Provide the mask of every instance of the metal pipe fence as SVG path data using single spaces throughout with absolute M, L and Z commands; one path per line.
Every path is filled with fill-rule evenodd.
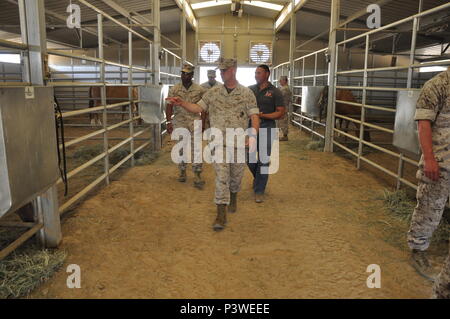
M 416 182 L 404 176 L 405 163 L 416 169 L 418 165 L 418 158 L 413 158 L 403 153 L 392 146 L 392 139 L 394 131 L 394 120 L 396 113 L 396 104 L 397 92 L 404 91 L 420 91 L 424 83 L 436 72 L 425 75 L 420 72 L 421 68 L 433 66 L 450 66 L 450 59 L 442 59 L 437 61 L 421 62 L 416 59 L 416 52 L 418 25 L 421 18 L 450 8 L 450 2 L 389 24 L 380 28 L 369 31 L 336 43 L 335 51 L 337 64 L 334 78 L 328 84 L 329 69 L 324 72 L 318 66 L 318 57 L 326 52 L 328 47 L 303 56 L 294 60 L 293 78 L 295 82 L 290 84 L 293 91 L 293 105 L 298 109 L 292 113 L 292 124 L 310 133 L 312 137 L 327 138 L 323 133 L 326 124 L 301 112 L 301 105 L 297 102 L 301 95 L 301 88 L 305 85 L 329 85 L 334 92 L 332 103 L 333 108 L 326 110 L 332 113 L 332 125 L 331 144 L 341 150 L 355 158 L 357 169 L 364 163 L 384 173 L 395 180 L 397 189 L 404 185 L 413 189 L 417 189 Z M 411 45 L 409 53 L 409 61 L 400 66 L 374 66 L 372 60 L 378 55 L 370 51 L 372 40 L 376 35 L 407 23 L 412 23 Z M 344 53 L 352 54 L 349 45 L 363 42 L 363 67 L 355 68 L 345 68 Z M 378 162 L 370 156 L 371 150 L 381 153 L 398 162 L 395 170 L 385 162 Z M 276 83 L 280 75 L 288 75 L 290 61 L 274 66 L 272 80 Z M 361 109 L 358 114 L 350 115 L 344 115 L 336 112 L 336 103 L 354 106 Z M 357 102 L 336 99 L 337 90 L 350 90 L 356 98 Z M 336 120 L 347 121 L 355 126 L 355 135 L 337 126 Z M 374 142 L 366 140 L 364 135 L 365 131 L 377 136 L 382 136 L 382 140 Z M 314 58 L 313 67 L 306 67 L 305 60 Z M 361 51 L 357 50 L 356 54 L 361 56 Z
M 74 53 L 75 49 L 43 49 L 50 58 L 67 59 L 71 62 L 65 70 L 54 70 L 44 85 L 53 87 L 57 101 L 63 104 L 63 112 L 55 116 L 64 121 L 71 130 L 63 139 L 68 139 L 64 146 L 59 139 L 57 147 L 61 150 L 65 148 L 75 151 L 86 142 L 94 143 L 101 148 L 100 152 L 81 162 L 73 162 L 67 173 L 67 179 L 71 180 L 102 162 L 101 173 L 96 172 L 89 176 L 95 180 L 87 181 L 83 175 L 77 181 L 77 189 L 73 195 L 61 201 L 58 210 L 61 216 L 102 183 L 109 184 L 111 175 L 126 164 L 134 167 L 136 154 L 149 148 L 153 151 L 159 150 L 166 130 L 162 130 L 163 120 L 160 124 L 142 125 L 135 125 L 136 121 L 142 120 L 141 116 L 133 111 L 132 106 L 142 102 L 133 95 L 133 90 L 146 85 L 147 83 L 172 85 L 180 77 L 181 57 L 166 48 L 160 48 L 159 40 L 155 43 L 135 30 L 131 25 L 122 23 L 85 0 L 79 0 L 80 3 L 97 13 L 97 23 L 98 47 L 95 51 L 95 56 Z M 120 61 L 121 54 L 119 50 L 119 62 L 106 59 L 104 55 L 104 19 L 128 31 L 128 60 L 126 64 Z M 7 48 L 9 52 L 20 52 L 24 67 L 17 71 L 10 71 L 1 66 L 0 87 L 22 87 L 34 84 L 25 80 L 24 72 L 30 69 L 30 60 L 28 59 L 29 45 L 5 40 L 0 40 L 0 48 Z M 21 227 L 27 226 L 30 230 L 22 235 L 4 250 L 0 252 L 0 259 L 7 255 L 27 239 L 40 231 L 43 227 L 43 223 L 19 223 Z M 133 63 L 133 37 L 148 43 L 148 48 L 137 48 L 141 50 L 148 50 L 148 61 L 143 67 Z M 120 101 L 107 96 L 107 88 L 116 86 L 128 88 L 128 97 Z M 93 128 L 86 134 L 87 125 L 81 123 L 87 114 L 96 114 L 102 118 L 101 127 Z M 95 98 L 88 96 L 88 89 L 93 87 L 100 89 L 100 96 Z M 118 161 L 112 163 L 110 157 L 120 150 L 126 150 L 126 155 L 120 154 Z M 161 69 L 156 52 L 162 52 L 165 62 Z M 110 117 L 118 114 L 128 116 L 116 123 Z M 152 3 L 153 9 L 158 8 L 155 16 L 159 17 L 159 3 Z M 88 106 L 90 100 L 101 101 L 92 107 Z M 128 107 L 128 112 L 118 111 L 120 107 Z M 55 186 L 62 186 L 63 181 L 60 177 Z M 110 134 L 122 129 L 118 137 Z M 154 30 L 159 37 L 159 26 Z M 79 61 L 79 67 L 74 65 L 74 61 Z M 1 222 L 0 226 L 5 226 L 8 222 Z M 71 127 L 68 120 L 73 122 Z M 148 134 L 154 135 L 148 138 Z

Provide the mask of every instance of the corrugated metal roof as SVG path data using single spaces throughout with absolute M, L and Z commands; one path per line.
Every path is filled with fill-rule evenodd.
M 47 32 L 47 37 L 51 40 L 68 43 L 74 45 L 79 45 L 79 37 L 74 29 L 71 30 L 65 27 L 65 20 L 68 15 L 66 11 L 69 4 L 80 4 L 81 12 L 81 25 L 86 24 L 96 24 L 97 20 L 97 12 L 75 0 L 45 0 L 46 18 L 48 27 Z M 17 0 L 2 0 L 0 3 L 0 30 L 16 34 L 20 34 L 20 21 Z M 160 0 L 161 14 L 161 29 L 163 33 L 169 33 L 179 30 L 179 10 L 174 0 Z M 150 20 L 151 4 L 151 0 L 112 0 L 129 12 L 137 12 Z M 100 0 L 88 0 L 86 1 L 113 17 L 124 23 L 127 23 L 126 19 L 119 13 L 104 2 Z M 104 27 L 105 38 L 113 38 L 121 42 L 127 40 L 127 31 L 120 28 L 114 28 Z M 95 36 L 83 31 L 82 33 L 84 46 L 88 47 L 95 45 L 97 41 Z M 139 28 L 138 31 L 144 35 L 149 33 Z M 90 28 L 96 30 L 95 26 Z M 175 14 L 170 11 L 175 11 Z M 58 16 L 62 19 L 57 18 Z
M 310 0 L 297 14 L 297 34 L 312 37 L 328 29 L 331 0 Z M 417 13 L 420 0 L 389 0 L 382 7 L 382 26 Z M 0 0 L 0 30 L 12 33 L 20 33 L 18 7 L 14 3 L 18 0 Z M 161 0 L 161 29 L 163 33 L 175 32 L 179 30 L 179 22 L 180 12 L 176 5 L 175 0 Z M 127 10 L 140 13 L 145 17 L 150 18 L 151 0 L 113 0 Z M 341 0 L 341 19 L 348 17 L 360 10 L 364 10 L 368 5 L 378 1 L 376 0 Z M 62 42 L 67 42 L 77 45 L 79 41 L 76 32 L 63 27 L 46 30 L 48 38 Z M 68 15 L 66 9 L 71 0 L 45 0 L 46 9 L 63 17 Z M 244 11 L 248 14 L 274 18 L 279 14 L 275 11 L 257 7 L 245 6 Z M 101 0 L 86 0 L 112 16 L 116 17 L 123 22 L 127 22 L 120 14 Z M 81 4 L 82 16 L 82 23 L 96 24 L 97 16 L 96 12 Z M 105 28 L 105 35 L 120 41 L 127 41 L 127 32 L 119 28 Z M 447 3 L 447 0 L 423 0 L 423 11 Z M 96 45 L 96 37 L 83 31 L 83 40 L 86 47 Z M 66 21 L 56 19 L 49 14 L 46 15 L 49 26 L 56 25 L 64 25 Z M 199 16 L 218 14 L 217 10 L 210 8 L 194 12 Z M 360 23 L 356 22 L 349 25 L 355 27 L 363 27 L 367 14 L 358 19 Z M 290 0 L 268 0 L 267 2 L 282 4 L 290 3 Z M 429 41 L 437 43 L 440 39 L 429 37 Z M 229 6 L 223 6 L 224 13 L 230 11 Z M 284 26 L 283 31 L 289 31 L 289 23 Z M 189 0 L 194 3 L 207 1 L 209 0 Z M 348 31 L 347 36 L 352 36 L 354 33 Z M 138 29 L 142 33 L 148 35 L 146 31 Z M 72 0 L 73 4 L 79 2 L 76 0 Z M 419 37 L 419 45 L 422 40 Z M 432 44 L 425 41 L 427 45 Z

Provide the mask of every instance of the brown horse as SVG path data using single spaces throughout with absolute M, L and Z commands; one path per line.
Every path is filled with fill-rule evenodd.
M 106 86 L 106 104 L 113 104 L 123 102 L 129 99 L 128 86 Z M 100 106 L 101 104 L 101 87 L 90 87 L 89 92 L 89 107 Z M 103 125 L 99 118 L 99 113 L 89 113 L 90 121 L 92 126 L 96 124 Z M 133 116 L 138 113 L 138 103 L 131 102 Z M 138 100 L 138 91 L 136 87 L 133 87 L 132 90 L 133 100 Z M 122 112 L 125 112 L 127 108 L 127 105 L 122 106 Z M 122 122 L 124 119 L 124 113 L 121 114 Z M 140 124 L 143 122 L 139 119 L 138 124 Z
M 335 113 L 341 115 L 349 117 L 356 117 L 358 120 L 361 116 L 361 107 L 344 103 L 336 102 Z M 328 85 L 323 90 L 319 98 L 318 105 L 319 106 L 320 122 L 327 112 L 328 98 Z M 356 103 L 358 102 L 351 91 L 346 89 L 337 89 L 336 92 L 336 100 L 346 101 Z M 339 127 L 337 124 L 336 127 L 342 130 L 345 124 L 345 130 L 343 131 L 347 132 L 349 127 L 350 121 L 354 124 L 358 132 L 357 136 L 359 137 L 360 127 L 357 123 L 338 117 L 336 117 L 336 125 L 339 121 Z M 363 136 L 364 140 L 371 142 L 370 134 L 368 130 L 364 129 Z

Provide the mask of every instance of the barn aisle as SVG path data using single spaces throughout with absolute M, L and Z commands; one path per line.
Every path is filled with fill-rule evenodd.
M 160 158 L 150 166 L 137 167 L 125 173 L 123 177 L 83 203 L 63 224 L 63 243 L 61 247 L 69 253 L 65 264 L 78 264 L 81 268 L 81 289 L 67 289 L 66 284 L 67 274 L 64 266 L 55 277 L 31 295 L 36 298 L 320 298 L 429 298 L 431 285 L 415 273 L 408 263 L 408 252 L 405 247 L 386 242 L 383 226 L 388 220 L 381 201 L 373 199 L 382 192 L 384 185 L 368 174 L 356 170 L 352 164 L 335 155 L 303 150 L 309 138 L 292 128 L 289 142 L 281 144 L 279 172 L 270 178 L 266 201 L 262 204 L 255 204 L 251 191 L 250 172 L 245 176 L 237 213 L 229 217 L 228 228 L 220 233 L 212 232 L 211 225 L 215 216 L 215 207 L 213 203 L 214 175 L 212 167 L 206 165 L 205 174 L 207 185 L 202 192 L 192 186 L 192 172 L 188 174 L 188 183 L 182 184 L 176 181 L 177 167 L 170 161 L 170 145 L 166 146 Z M 369 289 L 366 285 L 368 264 L 381 265 L 381 289 Z

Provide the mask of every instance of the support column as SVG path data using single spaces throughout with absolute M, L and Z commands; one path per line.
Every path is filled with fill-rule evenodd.
M 160 65 L 159 54 L 161 45 L 160 22 L 160 2 L 156 0 L 155 1 L 151 1 L 152 5 L 152 21 L 153 25 L 154 37 L 152 47 L 152 58 L 153 80 L 153 84 L 159 85 L 160 79 Z
M 134 131 L 133 116 L 134 118 L 133 107 L 131 107 L 135 104 L 130 101 L 134 101 L 133 91 L 133 87 L 130 85 L 133 85 L 133 68 L 132 70 L 133 62 L 133 44 L 132 33 L 128 31 L 128 66 L 129 64 L 128 73 L 128 97 L 130 102 L 129 106 L 129 119 L 131 120 L 129 124 L 129 132 L 131 140 L 130 143 L 130 154 L 134 154 L 135 144 L 134 143 Z M 135 156 L 133 155 L 131 158 L 131 167 L 135 167 Z M 130 23 L 131 25 L 131 20 Z
M 293 87 L 294 77 L 294 56 L 296 48 L 296 13 L 294 9 L 295 7 L 295 0 L 292 0 L 292 6 L 290 22 L 290 40 L 289 61 L 289 82 L 291 86 L 292 87 Z
M 20 20 L 22 38 L 22 42 L 29 45 L 28 56 L 25 55 L 25 60 L 23 78 L 23 82 L 30 82 L 32 85 L 41 86 L 45 85 L 45 69 L 44 60 L 47 53 L 46 44 L 45 10 L 44 5 L 44 0 L 19 0 Z M 58 200 L 57 197 L 57 189 L 55 184 L 35 199 L 33 207 L 37 222 L 43 223 L 43 227 L 39 232 L 39 237 L 42 243 L 45 247 L 54 248 L 58 246 L 62 239 Z
M 194 63 L 195 67 L 194 80 L 197 84 L 198 83 L 200 82 L 200 70 L 198 65 L 199 55 L 199 42 L 198 31 L 198 27 L 196 27 L 194 33 L 194 43 L 195 41 L 194 48 Z
M 106 96 L 105 73 L 104 53 L 103 32 L 103 17 L 101 14 L 97 14 L 98 36 L 98 48 L 99 54 L 98 58 L 102 60 L 100 64 L 100 81 L 102 84 L 100 93 L 101 97 L 101 105 L 103 106 L 102 119 L 103 131 L 104 129 L 103 137 L 103 141 L 104 151 L 106 154 L 104 158 L 104 169 L 106 185 L 109 185 L 110 181 L 109 176 L 109 147 L 108 139 L 107 122 Z
M 180 19 L 180 37 L 181 55 L 181 67 L 186 61 L 186 20 L 184 6 L 183 4 L 182 9 L 183 7 L 182 12 Z
M 47 52 L 46 45 L 46 37 L 44 0 L 19 0 L 20 22 L 21 26 L 22 42 L 29 45 L 28 53 L 28 57 L 25 58 L 24 73 L 24 81 L 32 83 L 32 85 L 44 85 L 45 68 L 44 65 L 44 58 Z
M 153 32 L 154 36 L 152 48 L 153 52 L 152 53 L 153 61 L 152 59 L 153 77 L 153 84 L 159 85 L 160 81 L 160 61 L 159 56 L 161 45 L 160 20 L 160 1 L 158 0 L 151 1 L 152 13 Z M 152 124 L 152 151 L 158 151 L 161 149 L 162 141 L 161 133 L 162 131 L 161 127 L 161 123 L 156 124 Z M 164 103 L 161 103 L 160 108 L 160 114 L 162 114 L 162 108 Z
M 331 7 L 330 33 L 329 38 L 328 52 L 330 56 L 330 60 L 328 70 L 328 96 L 327 117 L 326 122 L 325 143 L 324 152 L 333 152 L 333 147 L 334 125 L 335 119 L 334 115 L 335 111 L 335 94 L 336 76 L 337 56 L 336 39 L 337 31 L 336 29 L 339 24 L 340 4 L 340 0 L 332 0 Z

